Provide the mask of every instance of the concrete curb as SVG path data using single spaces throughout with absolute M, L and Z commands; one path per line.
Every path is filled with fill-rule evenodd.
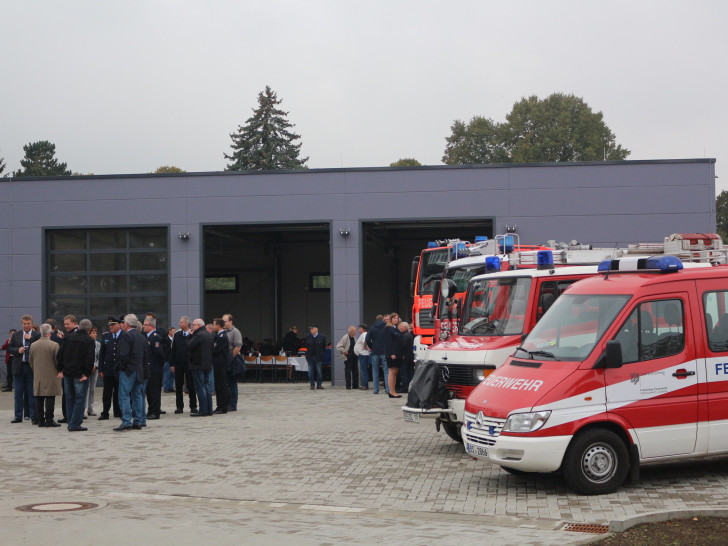
M 622 532 L 637 525 L 645 523 L 654 523 L 677 519 L 686 519 L 697 516 L 716 517 L 728 517 L 728 508 L 717 508 L 715 509 L 687 509 L 653 512 L 644 514 L 623 520 L 610 521 L 609 526 L 610 533 L 615 532 Z

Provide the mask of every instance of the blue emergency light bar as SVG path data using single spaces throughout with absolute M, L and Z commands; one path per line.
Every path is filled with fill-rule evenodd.
M 427 248 L 437 248 L 438 246 L 437 242 L 431 241 L 427 243 Z
M 475 236 L 475 243 L 487 241 L 489 237 L 480 235 L 479 236 Z
M 553 255 L 552 251 L 548 250 L 542 250 L 537 252 L 537 269 L 550 269 L 554 267 Z
M 453 251 L 456 258 L 460 258 L 468 256 L 467 255 L 467 247 L 466 243 L 462 242 L 458 242 L 460 243 L 455 244 Z
M 656 257 L 634 257 L 611 260 L 604 260 L 598 266 L 598 272 L 623 271 L 644 271 L 648 270 L 657 271 L 665 273 L 670 272 L 675 272 L 683 269 L 682 261 L 677 256 L 660 256 Z
M 496 256 L 487 256 L 485 262 L 485 271 L 500 271 L 501 267 L 500 262 L 500 258 Z
M 511 235 L 507 235 L 499 242 L 499 246 L 501 253 L 511 253 L 514 249 L 514 237 Z

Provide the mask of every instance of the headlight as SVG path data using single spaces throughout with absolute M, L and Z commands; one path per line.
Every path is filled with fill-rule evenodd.
M 439 336 L 440 340 L 446 340 L 448 339 L 450 335 L 448 331 L 444 330 L 442 330 Z
M 472 370 L 473 379 L 479 383 L 483 381 L 485 377 L 486 377 L 496 369 L 494 368 L 476 368 Z
M 503 428 L 503 431 L 518 433 L 528 433 L 539 429 L 545 424 L 551 413 L 551 411 L 538 411 L 540 412 L 519 413 L 510 415 L 507 420 Z

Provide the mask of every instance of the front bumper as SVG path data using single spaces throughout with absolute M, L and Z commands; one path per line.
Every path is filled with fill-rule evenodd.
M 448 409 L 438 408 L 424 409 L 408 407 L 407 405 L 401 407 L 405 421 L 410 422 L 419 423 L 420 418 L 431 419 L 435 419 L 444 417 L 447 421 L 459 424 L 463 424 L 465 400 L 459 399 L 452 399 L 448 401 Z
M 524 436 L 502 436 L 499 429 L 496 434 L 491 435 L 481 430 L 468 429 L 466 423 L 461 430 L 465 451 L 474 458 L 485 459 L 495 464 L 527 472 L 552 472 L 558 470 L 561 466 L 565 452 L 572 438 L 571 436 L 532 437 Z

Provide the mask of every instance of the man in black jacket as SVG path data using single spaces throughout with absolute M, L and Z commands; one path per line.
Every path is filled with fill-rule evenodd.
M 146 425 L 146 416 L 143 391 L 146 380 L 149 350 L 147 339 L 141 332 L 141 325 L 135 314 L 129 314 L 124 317 L 122 325 L 123 334 L 119 337 L 118 355 L 119 383 L 119 403 L 121 411 L 122 423 L 113 430 L 120 431 L 126 431 L 132 429 L 140 429 Z
M 228 368 L 232 361 L 232 356 L 229 347 L 229 341 L 227 333 L 224 327 L 224 322 L 222 318 L 215 318 L 213 321 L 214 336 L 212 350 L 212 362 L 214 373 L 214 381 L 217 406 L 213 413 L 218 414 L 226 414 L 228 411 L 230 397 L 227 379 Z
M 14 387 L 15 416 L 11 423 L 22 423 L 24 409 L 26 413 L 26 418 L 30 417 L 33 424 L 37 424 L 35 413 L 35 398 L 33 394 L 33 373 L 29 364 L 29 353 L 30 345 L 40 338 L 40 334 L 32 329 L 34 319 L 29 315 L 25 315 L 21 318 L 22 328 L 11 336 L 7 349 L 12 358 L 12 371 Z
M 143 325 L 143 329 L 148 341 L 149 348 L 150 362 L 149 379 L 146 391 L 148 406 L 147 419 L 156 420 L 160 418 L 161 410 L 161 395 L 164 369 L 164 365 L 167 360 L 169 352 L 166 333 L 162 337 L 156 327 L 156 319 L 147 316 Z
M 68 431 L 85 431 L 88 429 L 82 426 L 88 388 L 88 378 L 93 371 L 95 356 L 95 343 L 89 332 L 93 326 L 89 319 L 83 319 L 79 324 L 78 329 L 66 337 L 58 352 L 58 367 L 62 375 L 64 386 L 64 394 L 66 398 Z
M 324 335 L 319 333 L 318 326 L 315 324 L 310 326 L 309 331 L 310 332 L 306 338 L 305 342 L 307 350 L 306 355 L 306 359 L 308 364 L 309 372 L 310 390 L 316 389 L 323 390 L 322 382 L 323 380 L 322 375 L 323 359 L 326 346 L 326 339 Z
M 103 333 L 101 339 L 101 346 L 99 354 L 99 374 L 103 379 L 103 409 L 99 416 L 99 420 L 109 420 L 109 413 L 113 402 L 113 415 L 117 418 L 121 418 L 121 410 L 119 406 L 118 393 L 118 342 L 121 335 L 121 323 L 123 319 L 118 319 L 109 315 L 108 322 L 109 332 Z
M 377 315 L 375 322 L 369 330 L 365 339 L 367 345 L 371 348 L 370 361 L 372 370 L 373 384 L 373 394 L 378 394 L 380 386 L 379 377 L 379 366 L 382 366 L 386 394 L 390 392 L 387 379 L 388 375 L 388 365 L 386 359 L 386 346 L 384 334 L 385 330 L 384 315 Z
M 198 404 L 199 412 L 190 416 L 208 416 L 213 414 L 212 401 L 212 395 L 208 387 L 209 374 L 212 369 L 212 337 L 205 327 L 205 322 L 200 318 L 193 320 L 192 329 L 192 334 L 187 344 L 189 360 L 189 369 L 193 379 L 198 399 Z
M 192 320 L 186 316 L 182 316 L 179 321 L 180 330 L 175 333 L 173 338 L 170 361 L 170 371 L 175 374 L 176 408 L 175 413 L 179 414 L 183 413 L 184 401 L 184 386 L 186 381 L 189 396 L 189 405 L 191 414 L 197 413 L 197 401 L 193 378 L 189 370 L 188 361 L 188 353 L 187 344 L 192 332 L 190 328 Z

